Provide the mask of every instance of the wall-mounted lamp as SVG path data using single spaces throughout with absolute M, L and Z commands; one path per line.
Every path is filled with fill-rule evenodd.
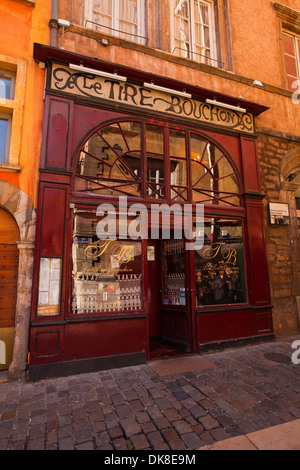
M 238 106 L 235 106 L 227 104 L 214 100 L 206 99 L 206 103 L 221 107 L 226 108 L 243 113 L 245 113 L 248 111 L 244 108 L 242 108 Z
M 296 173 L 292 173 L 288 175 L 287 179 L 290 183 L 291 182 L 296 178 L 297 174 Z
M 251 86 L 242 93 L 239 97 L 240 98 L 242 98 L 244 94 L 254 86 L 256 86 L 263 87 L 263 83 L 257 80 L 254 80 Z
M 69 68 L 75 70 L 80 71 L 84 73 L 90 73 L 94 75 L 101 76 L 106 78 L 110 78 L 115 80 L 120 81 L 126 82 L 127 81 L 127 77 L 121 76 L 115 73 L 116 74 L 113 74 L 97 70 L 81 66 L 73 64 L 69 64 Z
M 188 93 L 175 90 L 159 86 L 152 83 L 145 83 L 142 85 L 146 88 L 155 89 L 153 90 L 161 91 L 167 93 L 171 93 L 169 94 L 181 96 L 187 98 L 192 98 L 192 95 Z

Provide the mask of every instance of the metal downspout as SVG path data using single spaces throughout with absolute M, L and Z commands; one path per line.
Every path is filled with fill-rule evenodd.
M 58 27 L 58 8 L 59 0 L 52 0 L 52 17 L 49 23 L 50 29 L 51 29 L 50 34 L 50 46 L 57 47 Z

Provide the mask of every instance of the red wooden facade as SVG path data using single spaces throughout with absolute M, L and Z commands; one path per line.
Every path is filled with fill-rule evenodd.
M 264 222 L 256 134 L 197 122 L 192 120 L 149 110 L 134 109 L 113 101 L 109 103 L 74 94 L 70 91 L 55 91 L 50 85 L 51 63 L 56 62 L 65 65 L 82 62 L 82 57 L 36 44 L 35 53 L 37 59 L 48 63 L 48 84 L 46 89 L 43 139 L 40 172 L 38 210 L 30 337 L 30 353 L 29 376 L 33 378 L 137 364 L 150 359 L 150 338 L 156 337 L 184 351 L 198 353 L 217 346 L 245 341 L 253 341 L 272 338 L 273 333 L 264 229 Z M 193 178 L 191 160 L 192 139 L 210 143 L 229 163 L 237 182 L 238 191 L 235 195 L 240 203 L 222 204 L 222 195 L 216 203 L 204 203 L 208 231 L 214 220 L 219 220 L 219 230 L 223 237 L 229 236 L 226 230 L 233 233 L 237 244 L 235 250 L 243 260 L 239 269 L 243 271 L 242 297 L 212 304 L 200 299 L 202 290 L 197 288 L 198 276 L 205 267 L 194 251 L 183 251 L 180 261 L 181 267 L 176 279 L 184 279 L 184 299 L 162 301 L 167 257 L 163 240 L 144 239 L 140 241 L 141 283 L 141 302 L 136 308 L 89 312 L 74 305 L 74 256 L 74 217 L 94 212 L 101 203 L 119 204 L 117 194 L 109 195 L 102 185 L 91 191 L 81 190 L 80 181 L 86 177 L 78 174 L 78 160 L 86 145 L 97 132 L 104 139 L 105 128 L 117 129 L 126 143 L 124 123 L 133 122 L 142 129 L 140 155 L 145 155 L 147 143 L 146 129 L 156 125 L 164 137 L 164 152 L 170 156 L 170 135 L 173 130 L 185 137 L 187 169 L 186 194 L 191 194 Z M 164 181 L 152 187 L 154 192 L 159 186 L 164 187 L 164 196 L 158 201 L 149 197 L 150 183 L 143 163 L 141 167 L 141 192 L 133 195 L 127 194 L 128 204 L 142 203 L 149 207 L 151 203 L 173 202 L 167 196 L 173 189 L 166 172 Z M 60 271 L 60 275 L 48 281 L 60 291 L 57 296 L 41 286 L 41 269 L 46 273 Z M 147 77 L 138 71 L 124 69 L 117 72 L 132 79 L 132 83 L 150 82 L 154 77 Z M 192 89 L 185 83 L 184 88 L 201 101 L 212 97 L 210 90 Z M 112 66 L 85 58 L 84 65 L 109 72 L 114 70 Z M 179 90 L 182 84 L 168 82 L 162 77 L 155 78 L 160 85 Z M 256 115 L 263 112 L 264 108 L 243 101 L 243 106 Z M 234 104 L 236 100 L 232 97 L 216 97 L 228 104 Z M 178 199 L 182 209 L 191 199 L 182 197 Z M 153 247 L 154 261 L 147 256 L 149 246 Z M 42 300 L 40 289 L 45 297 L 49 294 L 52 300 Z M 102 184 L 96 177 L 91 185 Z M 83 244 L 85 237 L 80 233 L 80 240 Z M 179 192 L 183 196 L 184 185 Z

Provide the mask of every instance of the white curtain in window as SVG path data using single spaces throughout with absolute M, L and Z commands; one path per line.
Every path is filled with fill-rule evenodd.
M 213 26 L 212 3 L 202 0 L 173 0 L 173 19 L 174 23 L 173 44 L 174 53 L 181 56 L 204 62 L 209 63 L 212 56 L 212 42 Z
M 176 47 L 175 53 L 183 57 L 189 57 L 191 47 L 190 44 L 190 19 L 189 6 L 187 0 L 175 0 L 174 19 L 174 29 L 175 49 Z
M 138 33 L 137 28 L 138 19 L 137 16 L 138 4 L 138 0 L 119 0 L 119 16 L 118 20 L 119 24 L 119 30 L 126 33 L 136 34 Z M 125 33 L 124 38 L 131 39 L 129 35 Z

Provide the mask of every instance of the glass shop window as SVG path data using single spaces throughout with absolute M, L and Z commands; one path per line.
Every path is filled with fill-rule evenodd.
M 164 305 L 169 305 L 186 306 L 185 274 L 184 249 L 184 243 L 182 239 L 171 239 L 163 242 L 163 297 L 162 301 Z
M 196 303 L 197 307 L 222 304 L 238 304 L 247 302 L 244 258 L 243 237 L 242 222 L 217 218 L 207 219 L 206 217 L 204 224 L 204 240 L 203 247 L 199 250 L 195 250 L 195 269 L 196 291 Z
M 186 143 L 186 133 L 183 131 L 175 130 L 171 129 L 170 132 L 169 142 L 170 150 L 170 167 L 171 199 L 177 201 L 188 201 L 187 175 Z
M 81 212 L 74 217 L 73 244 L 72 257 L 73 261 L 72 280 L 72 298 L 71 313 L 75 315 L 82 314 L 130 312 L 142 309 L 142 244 L 140 240 L 133 240 L 121 239 L 119 235 L 120 227 L 118 220 L 116 234 L 108 234 L 108 238 L 104 240 L 97 238 L 97 225 L 100 219 L 95 213 Z
M 140 123 L 132 122 L 122 122 L 109 125 L 95 132 L 89 139 L 81 150 L 80 156 L 78 161 L 76 174 L 75 189 L 82 192 L 89 192 L 100 195 L 116 195 L 141 196 L 141 167 L 142 163 L 141 148 L 141 127 Z
M 164 131 L 163 127 L 152 125 L 147 125 L 146 135 L 147 137 L 146 143 L 147 159 L 147 196 L 154 199 L 165 198 L 165 170 L 164 147 Z
M 191 176 L 192 198 L 194 202 L 199 202 L 207 204 L 236 206 L 240 206 L 240 202 L 239 185 L 236 173 L 234 169 L 225 154 L 217 147 L 209 141 L 198 135 L 192 134 L 190 143 L 191 147 Z

